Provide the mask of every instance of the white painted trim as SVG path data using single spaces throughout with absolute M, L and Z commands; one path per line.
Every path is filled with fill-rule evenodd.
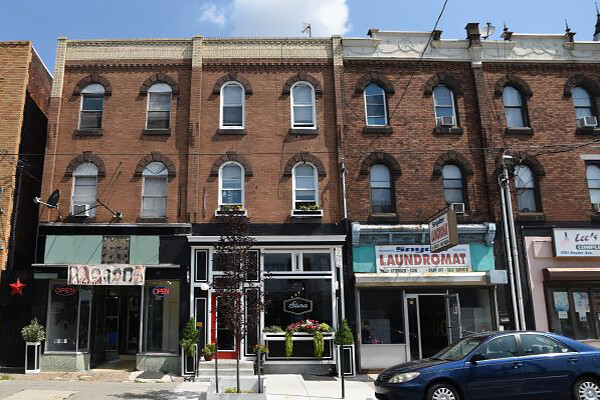
M 290 103 L 291 113 L 290 111 L 291 119 L 291 129 L 317 129 L 316 106 L 315 88 L 310 82 L 306 81 L 299 81 L 292 86 L 290 90 Z M 294 88 L 299 85 L 304 85 L 309 86 L 311 90 L 312 111 L 312 125 L 303 125 L 295 126 L 294 103 Z
M 384 88 L 380 86 L 380 85 L 376 83 L 370 82 L 363 90 L 363 97 L 365 117 L 365 122 L 366 126 L 373 126 L 377 127 L 382 126 L 387 126 L 388 124 L 387 97 Z M 368 112 L 367 105 L 366 90 L 367 86 L 372 85 L 370 84 L 377 86 L 381 89 L 383 96 L 384 104 L 384 110 L 385 122 L 383 125 L 379 125 L 369 124 L 368 119 Z
M 245 88 L 239 82 L 233 81 L 228 81 L 221 86 L 220 91 L 220 104 L 219 108 L 220 112 L 219 123 L 219 129 L 245 129 Z M 241 126 L 223 126 L 223 90 L 228 86 L 235 86 L 233 85 L 241 87 L 242 93 L 241 101 L 242 111 L 242 122 Z
M 346 235 L 315 235 L 299 236 L 278 235 L 274 236 L 251 236 L 257 243 L 266 242 L 288 243 L 303 242 L 314 242 L 318 243 L 329 242 L 344 242 L 346 239 Z M 188 242 L 199 243 L 217 243 L 221 236 L 200 236 L 190 235 L 187 236 Z
M 452 116 L 454 120 L 454 124 L 453 127 L 458 127 L 458 119 L 457 117 L 458 113 L 455 96 L 454 90 L 448 86 L 444 84 L 438 84 L 433 88 L 432 92 L 432 96 L 435 122 L 436 126 L 438 126 L 438 118 L 436 114 L 436 104 L 435 89 L 439 87 L 444 87 L 448 89 L 451 94 L 452 106 Z M 444 107 L 440 106 L 440 108 L 448 108 Z
M 156 175 L 152 176 L 144 174 L 146 168 L 145 166 L 142 175 L 142 183 L 141 200 L 140 216 L 143 218 L 166 218 L 167 214 L 168 204 L 168 170 L 166 165 L 162 162 L 158 161 L 155 161 L 150 164 L 159 163 L 163 165 L 165 173 L 164 175 Z M 161 179 L 164 181 L 165 189 L 165 197 L 164 195 L 165 202 L 165 206 L 164 215 L 158 215 L 154 216 L 144 215 L 144 202 L 146 186 L 146 181 L 149 176 L 151 180 L 156 179 L 157 181 Z M 151 198 L 163 198 L 161 197 L 148 197 Z
M 317 169 L 315 165 L 309 162 L 298 162 L 292 170 L 292 210 L 296 210 L 296 167 L 306 164 L 311 166 L 313 170 L 314 186 L 314 190 L 315 194 L 314 198 L 314 202 L 319 208 L 319 189 L 318 174 Z M 310 202 L 309 200 L 305 202 Z
M 170 95 L 169 126 L 165 129 L 170 129 L 172 124 L 171 125 L 172 120 L 173 96 L 172 89 L 168 92 L 151 92 L 150 89 L 155 85 L 164 82 L 158 82 L 151 85 L 148 89 L 147 94 L 146 117 L 145 130 L 162 130 L 165 128 L 149 128 L 148 125 L 149 117 L 148 119 L 149 114 L 150 98 L 152 93 L 169 93 Z M 169 84 L 165 83 L 163 84 L 170 86 Z
M 241 171 L 241 176 L 240 180 L 241 186 L 241 204 L 242 208 L 246 209 L 245 202 L 245 170 L 243 166 L 239 163 L 234 161 L 229 161 L 224 163 L 223 163 L 219 169 L 218 176 L 218 206 L 225 205 L 236 205 L 228 203 L 226 204 L 222 203 L 222 192 L 223 188 L 222 181 L 223 177 L 222 176 L 222 171 L 225 166 L 235 165 L 239 167 Z
M 584 154 L 580 155 L 581 160 L 594 161 L 600 160 L 600 154 Z

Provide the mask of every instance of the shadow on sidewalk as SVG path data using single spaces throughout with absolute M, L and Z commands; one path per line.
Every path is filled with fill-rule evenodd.
M 158 390 L 154 391 L 147 391 L 143 393 L 128 393 L 114 394 L 110 396 L 123 399 L 134 399 L 157 400 L 186 400 L 190 399 L 205 400 L 206 398 L 206 393 L 192 392 L 188 391 L 184 392 L 174 392 L 171 390 Z

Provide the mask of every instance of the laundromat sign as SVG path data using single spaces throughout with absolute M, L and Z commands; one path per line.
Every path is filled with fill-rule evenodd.
M 381 273 L 422 273 L 467 272 L 471 271 L 470 248 L 466 245 L 457 245 L 446 251 L 431 253 L 429 245 L 410 245 L 388 246 L 376 246 L 376 259 L 377 271 Z
M 600 257 L 600 229 L 563 229 L 555 228 L 553 231 L 553 235 L 556 257 Z

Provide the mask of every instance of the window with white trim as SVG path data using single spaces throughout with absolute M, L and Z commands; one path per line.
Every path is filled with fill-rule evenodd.
M 168 169 L 162 162 L 153 162 L 145 167 L 142 174 L 143 179 L 142 198 L 142 210 L 141 217 L 156 218 L 166 217 L 167 190 L 168 176 Z
M 433 89 L 434 108 L 437 125 L 445 125 L 442 119 L 443 117 L 452 119 L 452 126 L 457 126 L 458 124 L 456 113 L 454 93 L 451 89 L 444 85 L 438 85 Z
M 538 212 L 538 203 L 536 193 L 536 181 L 532 171 L 527 165 L 518 165 L 515 169 L 515 183 L 517 202 L 518 210 L 522 212 Z
M 596 164 L 588 164 L 586 167 L 587 178 L 588 184 L 588 188 L 590 196 L 591 203 L 594 204 L 600 203 L 600 166 Z
M 464 184 L 462 171 L 457 165 L 451 164 L 445 164 L 442 169 L 442 175 L 444 196 L 446 204 L 459 203 L 465 203 L 464 198 Z
M 312 164 L 306 163 L 298 163 L 293 170 L 293 180 L 294 184 L 293 193 L 293 199 L 294 209 L 298 210 L 303 206 L 311 206 L 313 205 L 318 206 L 318 189 L 317 191 L 318 183 L 316 169 Z
M 172 93 L 172 89 L 170 85 L 163 83 L 157 83 L 148 88 L 148 104 L 146 129 L 151 130 L 157 130 L 168 129 L 170 128 Z
M 595 117 L 593 109 L 592 100 L 587 90 L 582 87 L 578 86 L 572 89 L 572 99 L 575 110 L 577 125 L 579 127 L 590 126 L 584 123 L 586 117 Z M 597 126 L 597 120 L 595 125 Z
M 382 164 L 376 164 L 371 167 L 370 174 L 371 198 L 371 208 L 373 214 L 384 213 L 393 213 L 394 211 L 392 196 L 391 175 L 388 167 Z
M 221 93 L 220 97 L 221 101 L 220 120 L 220 127 L 226 129 L 240 129 L 244 128 L 245 118 L 244 114 L 245 100 L 245 95 L 243 86 L 237 82 L 227 82 L 221 88 Z
M 84 216 L 87 214 L 92 218 L 95 214 L 96 196 L 97 190 L 98 170 L 95 164 L 88 162 L 79 165 L 73 172 L 73 190 L 71 204 L 71 214 L 75 216 Z
M 90 84 L 81 91 L 81 100 L 79 122 L 79 129 L 83 130 L 90 129 L 101 129 L 102 125 L 103 104 L 105 93 L 105 88 L 99 84 Z
M 376 84 L 372 83 L 365 87 L 364 91 L 365 113 L 367 126 L 383 126 L 387 125 L 387 111 L 385 93 L 382 87 Z
M 310 83 L 302 81 L 303 82 L 298 82 L 291 87 L 291 93 L 292 128 L 316 128 L 315 92 L 313 87 Z
M 510 128 L 520 128 L 527 127 L 527 119 L 524 101 L 523 103 L 522 95 L 519 90 L 511 86 L 506 86 L 503 90 L 503 101 L 507 125 Z
M 230 162 L 222 165 L 219 171 L 219 205 L 238 205 L 244 207 L 244 171 L 242 166 L 234 162 Z

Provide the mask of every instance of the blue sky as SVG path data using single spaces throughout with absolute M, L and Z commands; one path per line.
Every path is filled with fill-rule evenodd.
M 0 40 L 32 40 L 48 68 L 53 69 L 56 39 L 59 35 L 75 39 L 91 38 L 190 37 L 197 34 L 211 36 L 300 36 L 302 22 L 312 22 L 314 36 L 337 34 L 364 37 L 369 27 L 390 30 L 431 31 L 444 0 L 231 0 L 173 0 L 169 2 L 153 0 L 105 0 L 101 2 L 66 0 L 53 1 L 29 0 L 3 0 L 0 15 Z M 450 0 L 438 28 L 443 30 L 443 38 L 465 38 L 464 26 L 469 22 L 491 22 L 501 30 L 504 20 L 511 31 L 526 33 L 563 33 L 566 17 L 578 40 L 591 40 L 596 19 L 593 0 L 499 0 L 493 1 L 477 0 Z

